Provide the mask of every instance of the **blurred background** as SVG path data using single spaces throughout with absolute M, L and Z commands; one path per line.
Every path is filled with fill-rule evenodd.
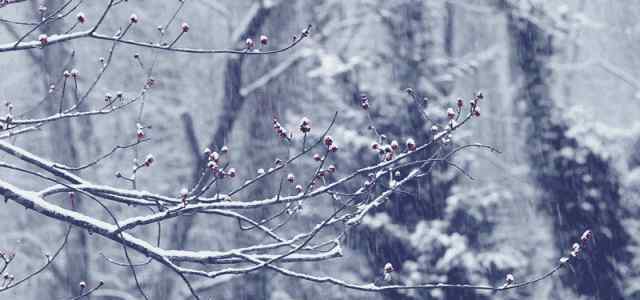
M 459 97 L 467 103 L 478 90 L 484 94 L 480 117 L 453 134 L 454 144 L 482 143 L 496 147 L 500 154 L 474 149 L 459 152 L 454 159 L 472 178 L 451 167 L 439 166 L 369 215 L 362 224 L 347 231 L 344 258 L 297 265 L 294 270 L 366 283 L 381 277 L 385 262 L 393 263 L 395 280 L 405 284 L 440 282 L 501 285 L 509 272 L 520 282 L 550 270 L 587 228 L 594 231 L 595 245 L 575 265 L 529 287 L 496 294 L 463 289 L 398 291 L 374 294 L 288 278 L 266 270 L 242 276 L 191 280 L 203 298 L 235 299 L 640 299 L 640 213 L 640 83 L 639 76 L 640 4 L 636 0 L 510 1 L 416 0 L 186 1 L 162 38 L 156 26 L 164 26 L 180 4 L 176 1 L 128 1 L 114 8 L 98 31 L 110 35 L 126 25 L 132 12 L 141 19 L 126 35 L 143 43 L 177 35 L 182 22 L 190 23 L 190 31 L 179 40 L 177 47 L 243 49 L 245 39 L 268 35 L 268 50 L 289 44 L 308 24 L 312 24 L 311 37 L 287 52 L 265 56 L 244 56 L 175 53 L 124 45 L 116 47 L 111 64 L 83 109 L 102 108 L 105 93 L 135 95 L 145 83 L 150 68 L 155 82 L 143 104 L 108 115 L 57 122 L 37 131 L 11 138 L 11 142 L 42 156 L 71 165 L 86 163 L 115 146 L 134 142 L 137 122 L 142 122 L 151 141 L 139 147 L 139 155 L 154 154 L 156 165 L 139 173 L 137 188 L 173 196 L 196 179 L 203 149 L 208 145 L 229 147 L 230 163 L 239 173 L 219 189 L 229 190 L 288 153 L 271 127 L 274 116 L 287 128 L 296 129 L 302 116 L 311 119 L 315 136 L 328 126 L 335 111 L 339 114 L 331 134 L 342 147 L 334 162 L 340 177 L 379 160 L 369 146 L 376 140 L 366 113 L 360 107 L 361 94 L 368 95 L 373 125 L 391 139 L 403 141 L 412 136 L 421 145 L 430 139 L 430 125 L 421 120 L 407 88 L 428 99 L 426 112 L 440 121 Z M 65 69 L 78 68 L 80 90 L 90 87 L 113 43 L 107 41 L 80 39 L 39 49 L 0 53 L 0 100 L 12 102 L 15 116 L 36 117 L 55 113 L 58 102 L 46 100 L 48 91 Z M 21 286 L 0 294 L 0 299 L 65 299 L 77 294 L 79 281 L 106 283 L 91 299 L 140 299 L 129 269 L 106 260 L 124 261 L 121 247 L 100 237 L 76 230 L 70 235 L 70 243 L 49 270 Z M 42 253 L 54 250 L 66 227 L 10 202 L 0 208 L 0 248 L 17 252 L 10 271 L 17 276 L 34 270 L 42 264 Z M 203 215 L 162 223 L 162 248 L 224 250 L 263 242 L 264 234 L 240 231 L 235 221 Z M 137 268 L 143 287 L 151 299 L 188 299 L 190 294 L 181 280 L 156 262 Z M 61 0 L 29 1 L 0 8 L 0 44 L 12 42 L 31 28 L 6 21 L 38 20 L 38 6 L 59 7 Z M 79 172 L 94 182 L 126 188 L 129 184 L 113 176 L 117 171 L 129 172 L 136 153 L 122 150 L 96 167 Z M 288 237 L 310 228 L 335 208 L 329 198 L 308 204 L 280 230 Z M 238 196 L 249 200 L 276 194 L 280 177 L 274 177 Z M 45 183 L 22 174 L 1 170 L 0 177 L 24 188 L 43 189 Z M 74 17 L 39 28 L 29 39 L 66 31 L 75 23 Z M 86 0 L 79 8 L 93 24 L 103 10 L 103 3 Z M 80 200 L 77 209 L 108 221 L 107 216 L 95 203 Z M 142 208 L 109 205 L 121 218 L 148 213 Z M 292 167 L 295 175 L 304 178 L 313 162 L 310 157 Z M 151 225 L 133 232 L 153 242 L 157 228 Z M 251 212 L 257 220 L 274 214 L 276 207 Z M 135 254 L 134 262 L 145 262 L 145 257 Z M 7 154 L 0 154 L 1 159 L 14 162 Z

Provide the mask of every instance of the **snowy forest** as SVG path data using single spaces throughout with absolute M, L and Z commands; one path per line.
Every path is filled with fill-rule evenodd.
M 600 299 L 640 299 L 640 56 L 640 2 L 633 0 L 249 0 L 227 1 L 189 0 L 0 0 L 0 251 L 0 299 L 267 299 L 271 300 L 316 299 Z

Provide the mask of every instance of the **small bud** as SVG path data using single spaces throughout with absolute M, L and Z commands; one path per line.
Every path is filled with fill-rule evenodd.
M 133 57 L 135 58 L 133 59 L 139 59 L 140 58 L 140 54 L 138 53 L 134 53 Z
M 224 146 L 222 146 L 220 150 L 221 152 L 221 153 L 225 154 L 228 153 L 228 148 L 225 144 Z
M 415 151 L 417 147 L 416 148 L 416 144 L 413 138 L 408 138 L 406 142 L 407 149 L 410 151 Z
M 330 146 L 333 144 L 333 140 L 331 136 L 328 135 L 324 137 L 324 141 L 325 145 Z
M 188 195 L 188 190 L 184 187 L 180 190 L 179 194 L 181 199 L 183 199 L 187 197 Z
M 479 99 L 483 99 L 484 97 L 482 92 L 480 91 L 479 90 L 476 94 L 476 98 Z
M 209 160 L 216 162 L 216 163 L 219 162 L 220 156 L 220 154 L 219 153 L 214 151 L 215 152 L 212 152 L 209 156 Z
M 86 17 L 84 13 L 80 12 L 79 12 L 76 17 L 77 17 L 78 22 L 81 23 L 85 23 L 86 21 Z
M 450 120 L 454 118 L 455 116 L 455 112 L 453 108 L 448 108 L 447 111 L 447 116 Z
M 505 280 L 507 285 L 510 285 L 514 283 L 514 278 L 513 274 L 510 273 L 506 275 L 506 279 Z
M 132 14 L 129 19 L 130 23 L 137 23 L 139 20 L 137 15 L 136 14 Z
M 74 69 L 71 70 L 71 75 L 73 78 L 77 78 L 79 75 L 79 70 L 74 68 Z
M 460 109 L 464 104 L 464 103 L 463 99 L 459 98 L 457 100 L 457 105 Z
M 212 153 L 211 149 L 207 147 L 208 148 L 205 148 L 203 152 L 206 157 L 208 158 L 211 154 Z
M 122 98 L 123 96 L 123 92 L 121 91 L 117 91 L 116 93 L 116 97 L 118 98 Z
M 394 272 L 394 268 L 392 264 L 389 262 L 387 262 L 384 267 L 384 273 L 386 273 L 386 274 Z
M 186 33 L 187 32 L 189 31 L 190 27 L 188 23 L 184 22 L 181 24 L 181 28 L 182 32 Z
M 389 152 L 385 154 L 385 159 L 386 161 L 390 161 L 393 160 L 394 156 L 392 152 Z
M 375 142 L 371 144 L 371 148 L 374 150 L 378 150 L 380 146 L 377 142 Z
M 580 251 L 581 247 L 578 243 L 574 243 L 572 246 L 572 250 L 577 252 Z
M 295 180 L 295 175 L 291 173 L 290 172 L 287 176 L 287 181 L 291 183 L 293 183 Z
M 231 178 L 232 176 L 232 178 L 236 176 L 236 172 L 235 168 L 230 168 L 227 173 Z
M 82 280 L 79 284 L 80 289 L 85 289 L 86 287 L 86 283 L 83 281 Z
M 255 45 L 253 40 L 251 38 L 247 38 L 245 41 L 245 45 L 247 49 L 252 49 L 254 46 Z
M 329 151 L 334 152 L 334 153 L 338 151 L 338 146 L 335 144 L 331 144 L 329 147 Z
M 584 244 L 585 243 L 593 238 L 593 234 L 591 230 L 587 230 L 582 234 L 581 239 L 581 240 Z
M 394 150 L 393 149 L 390 145 L 385 145 L 383 150 L 384 150 L 385 153 L 390 153 Z
M 149 167 L 154 161 L 155 160 L 153 155 L 152 154 L 148 154 L 145 159 L 143 164 L 147 167 Z
M 306 133 L 310 132 L 311 128 L 311 123 L 309 119 L 305 117 L 303 117 L 303 118 L 300 125 L 300 131 L 304 133 Z M 275 123 L 274 126 L 276 126 Z
M 48 44 L 48 36 L 46 34 L 43 34 L 39 35 L 38 39 L 42 45 L 44 45 Z
M 296 185 L 295 188 L 298 193 L 304 192 L 303 191 L 303 187 L 300 185 Z
M 313 159 L 316 161 L 320 161 L 322 160 L 322 156 L 319 154 L 317 153 L 313 155 Z
M 335 165 L 331 165 L 328 167 L 328 171 L 332 173 L 334 173 L 336 171 L 336 167 Z
M 259 168 L 257 171 L 258 176 L 259 175 L 261 175 L 265 174 L 265 170 L 263 168 Z
M 432 134 L 433 134 L 435 135 L 438 131 L 438 127 L 435 125 L 434 124 L 431 128 L 431 130 Z
M 399 148 L 399 142 L 398 144 L 397 140 L 393 140 L 390 144 L 391 148 L 395 151 L 397 151 Z
M 216 162 L 212 161 L 210 161 L 207 163 L 207 167 L 212 170 L 214 171 L 216 170 L 218 166 Z
M 68 70 L 64 70 L 63 74 L 64 78 L 68 78 L 72 75 L 71 74 Z
M 112 98 L 113 98 L 111 93 L 106 93 L 105 96 L 105 102 L 111 102 Z
M 387 136 L 383 134 L 381 136 L 380 134 L 380 139 L 383 141 L 387 139 Z
M 477 106 L 474 110 L 474 116 L 479 117 L 480 117 L 480 111 L 478 107 Z
M 369 106 L 369 102 L 367 101 L 363 102 L 361 102 L 361 106 L 364 110 L 368 110 Z
M 47 11 L 47 7 L 43 5 L 40 5 L 38 8 L 38 10 L 42 13 L 43 13 Z
M 263 45 L 267 45 L 268 43 L 268 37 L 265 35 L 261 35 L 260 38 L 260 43 Z
M 137 129 L 136 135 L 138 140 L 140 141 L 140 140 L 144 139 L 145 135 L 142 129 Z

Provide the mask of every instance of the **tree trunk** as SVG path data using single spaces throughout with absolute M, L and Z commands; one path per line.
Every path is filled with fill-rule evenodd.
M 563 256 L 568 255 L 573 243 L 578 242 L 583 231 L 590 228 L 594 233 L 595 243 L 582 250 L 582 258 L 572 260 L 571 266 L 577 272 L 565 272 L 561 277 L 562 283 L 580 295 L 604 299 L 623 299 L 620 266 L 629 262 L 630 255 L 627 251 L 630 237 L 621 223 L 623 211 L 620 201 L 619 180 L 610 163 L 572 137 L 567 136 L 568 126 L 559 112 L 554 111 L 550 82 L 552 73 L 548 63 L 554 52 L 551 36 L 529 19 L 520 18 L 511 7 L 505 7 L 508 18 L 508 29 L 512 45 L 512 59 L 524 82 L 517 99 L 523 102 L 524 111 L 520 115 L 525 122 L 526 137 L 529 145 L 526 151 L 530 161 L 531 171 L 540 191 L 539 205 L 550 217 L 553 222 L 553 236 L 556 250 Z M 540 11 L 524 12 L 536 16 Z

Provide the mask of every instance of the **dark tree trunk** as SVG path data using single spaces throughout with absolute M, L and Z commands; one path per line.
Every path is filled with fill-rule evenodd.
M 619 179 L 609 162 L 587 147 L 581 146 L 577 140 L 567 135 L 568 126 L 562 118 L 561 113 L 554 110 L 550 84 L 552 74 L 548 64 L 553 52 L 551 36 L 529 20 L 515 16 L 511 8 L 506 8 L 508 16 L 508 28 L 512 44 L 512 59 L 521 74 L 524 84 L 519 93 L 517 99 L 523 102 L 524 111 L 520 113 L 525 123 L 526 138 L 528 142 L 527 152 L 530 162 L 531 170 L 540 191 L 540 206 L 550 217 L 553 222 L 553 235 L 556 250 L 563 256 L 567 256 L 573 243 L 579 241 L 580 236 L 587 228 L 594 231 L 595 243 L 583 251 L 583 258 L 574 260 L 571 265 L 576 272 L 566 272 L 561 276 L 563 284 L 569 287 L 578 294 L 599 299 L 623 299 L 620 270 L 619 266 L 629 262 L 630 256 L 627 249 L 630 237 L 621 223 L 623 209 L 620 202 Z

